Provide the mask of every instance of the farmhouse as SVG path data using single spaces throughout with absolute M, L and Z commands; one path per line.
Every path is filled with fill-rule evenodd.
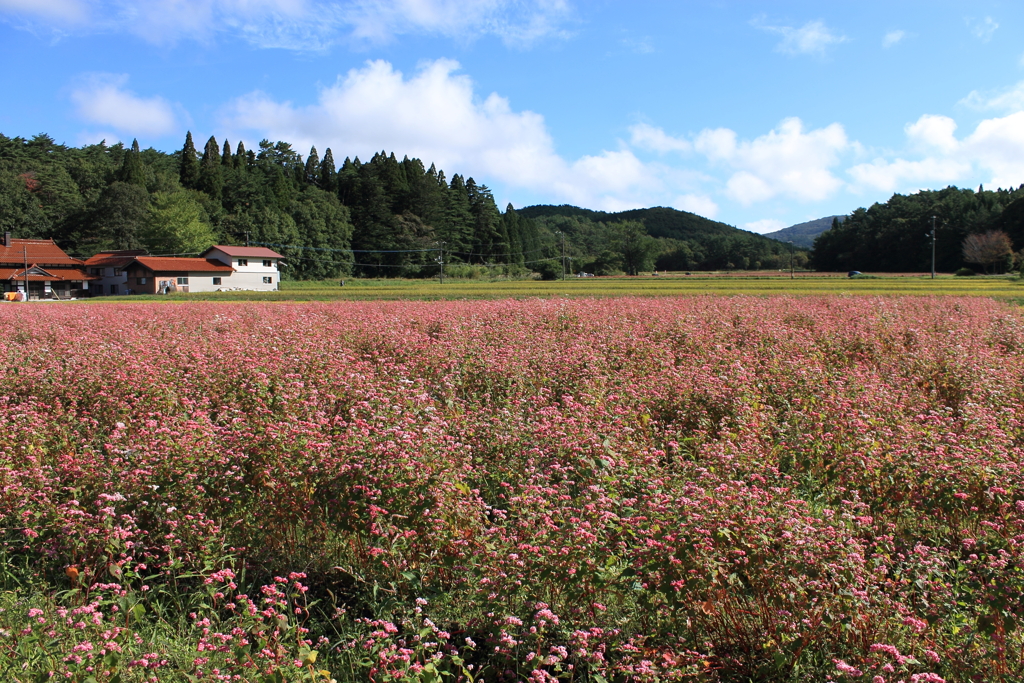
M 11 232 L 6 232 L 0 245 L 0 283 L 4 292 L 27 292 L 28 299 L 66 299 L 81 296 L 87 283 L 94 278 L 86 273 L 84 262 L 69 256 L 51 240 L 33 239 L 11 239 Z
M 125 294 L 129 288 L 126 267 L 133 261 L 134 257 L 145 255 L 145 250 L 124 250 L 104 252 L 94 255 L 85 261 L 87 272 L 96 279 L 89 283 L 88 287 L 90 296 L 112 295 Z
M 229 285 L 231 289 L 277 291 L 280 280 L 278 265 L 283 256 L 265 247 L 250 247 L 217 245 L 212 247 L 202 254 L 203 258 L 219 261 L 234 268 Z
M 133 293 L 142 294 L 166 293 L 175 291 L 186 292 L 209 292 L 224 289 L 233 272 L 233 268 L 219 261 L 201 258 L 159 257 L 136 256 L 124 268 L 127 275 L 127 286 Z

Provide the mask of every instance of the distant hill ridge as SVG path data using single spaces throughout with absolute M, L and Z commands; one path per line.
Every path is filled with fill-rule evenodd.
M 641 222 L 652 244 L 629 247 L 646 249 L 654 257 L 654 269 L 673 271 L 715 270 L 773 270 L 787 267 L 794 258 L 789 244 L 691 213 L 665 207 L 657 207 L 616 212 L 596 211 L 569 205 L 535 205 L 518 210 L 518 216 L 536 223 L 541 234 L 564 233 L 569 243 L 573 258 L 598 272 L 605 270 L 606 250 L 616 242 L 607 236 L 616 229 L 605 227 L 625 222 Z M 808 259 L 802 250 L 794 255 L 798 267 Z
M 755 234 L 730 225 L 709 219 L 695 214 L 666 207 L 657 207 L 616 212 L 607 212 L 591 210 L 570 205 L 535 205 L 516 210 L 522 217 L 537 218 L 547 216 L 560 216 L 586 218 L 596 222 L 642 221 L 651 237 L 662 237 L 681 240 L 696 239 L 711 235 L 729 236 L 739 234 L 746 236 Z
M 846 218 L 846 215 L 829 216 L 798 224 L 770 233 L 766 233 L 764 236 L 784 242 L 792 241 L 796 247 L 812 248 L 816 237 L 820 234 L 830 229 L 834 218 L 838 218 L 841 224 Z

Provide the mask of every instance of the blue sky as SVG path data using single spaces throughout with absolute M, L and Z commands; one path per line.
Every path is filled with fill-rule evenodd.
M 823 2 L 543 0 L 361 0 L 346 2 L 295 0 L 0 0 L 0 132 L 13 137 L 45 132 L 67 145 L 138 138 L 142 146 L 175 151 L 191 129 L 199 147 L 211 135 L 252 148 L 262 138 L 291 141 L 300 152 L 331 147 L 336 160 L 386 150 L 434 162 L 448 173 L 466 174 L 491 187 L 499 204 L 569 203 L 596 209 L 674 206 L 761 233 L 884 200 L 894 193 L 954 185 L 1019 186 L 1024 179 L 1024 3 L 981 0 Z

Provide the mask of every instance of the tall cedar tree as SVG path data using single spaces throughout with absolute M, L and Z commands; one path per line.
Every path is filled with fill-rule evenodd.
M 204 192 L 212 198 L 217 199 L 221 198 L 224 182 L 221 166 L 221 159 L 220 150 L 215 137 L 211 136 L 206 144 L 200 167 L 200 173 L 198 185 L 198 189 Z
M 188 131 L 186 137 L 185 143 L 181 153 L 179 165 L 179 178 L 182 185 L 188 189 L 196 189 L 198 185 L 200 173 L 200 167 L 192 136 L 190 131 Z
M 225 139 L 224 143 L 221 158 L 221 162 L 223 166 L 232 166 L 232 156 L 231 147 L 229 141 Z
M 320 186 L 320 161 L 318 153 L 315 146 L 312 146 L 304 168 L 304 176 L 305 182 L 313 185 Z
M 119 177 L 122 182 L 142 187 L 146 187 L 146 175 L 143 163 L 141 157 L 141 153 L 138 141 L 134 138 L 132 146 L 125 154 Z
M 335 193 L 337 188 L 335 179 L 336 173 L 336 167 L 331 148 L 328 147 L 320 165 L 320 187 L 328 192 Z
M 436 227 L 440 238 L 447 243 L 448 250 L 455 256 L 467 262 L 480 262 L 480 255 L 474 251 L 474 235 L 473 216 L 465 183 L 461 175 L 457 174 L 453 175 L 450 185 L 446 183 L 443 172 L 438 172 L 438 184 L 446 187 L 444 216 Z
M 246 168 L 247 164 L 247 156 L 244 143 L 240 140 L 236 149 L 236 152 L 233 158 L 233 165 L 235 169 L 241 170 Z

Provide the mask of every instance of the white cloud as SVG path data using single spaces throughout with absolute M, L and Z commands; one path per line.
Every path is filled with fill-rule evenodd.
M 781 196 L 802 201 L 816 201 L 828 198 L 844 185 L 830 170 L 839 162 L 840 154 L 851 147 L 842 125 L 835 123 L 820 129 L 805 132 L 799 118 L 789 118 L 767 134 L 750 141 L 738 142 L 736 133 L 728 129 L 706 130 L 699 134 L 694 142 L 694 148 L 713 162 L 731 167 L 736 171 L 726 183 L 727 195 L 744 205 Z
M 219 32 L 244 39 L 260 47 L 276 47 L 316 52 L 342 41 L 381 43 L 405 34 L 426 34 L 466 40 L 485 35 L 496 35 L 508 44 L 522 46 L 548 36 L 565 36 L 562 26 L 573 14 L 568 0 L 358 0 L 318 2 L 311 0 L 129 0 L 93 0 L 86 6 L 86 0 L 0 0 L 0 14 L 30 15 L 39 20 L 64 26 L 71 15 L 87 21 L 86 28 L 99 31 L 126 31 L 152 43 L 172 43 L 181 40 L 211 41 Z
M 984 20 L 975 20 L 973 17 L 966 20 L 971 29 L 972 34 L 984 42 L 989 42 L 992 38 L 995 32 L 999 28 L 999 24 L 989 16 L 985 16 Z
M 963 143 L 966 154 L 978 164 L 992 173 L 990 184 L 999 187 L 1005 188 L 1018 186 L 1024 183 L 1024 112 L 1018 112 L 1005 117 L 985 120 L 981 122 L 976 129 Z
M 775 232 L 788 227 L 786 223 L 780 220 L 774 219 L 763 219 L 743 224 L 742 228 L 748 231 L 763 234 Z
M 953 160 L 930 157 L 919 161 L 910 161 L 900 158 L 890 161 L 880 158 L 868 163 L 859 164 L 849 169 L 857 190 L 871 189 L 886 192 L 904 191 L 908 189 L 920 189 L 953 183 L 966 175 L 971 169 L 970 165 Z
M 640 148 L 661 153 L 672 151 L 683 153 L 692 152 L 693 144 L 688 140 L 667 135 L 663 129 L 646 124 L 638 124 L 630 127 L 631 139 L 631 144 Z
M 964 98 L 959 103 L 977 110 L 992 110 L 1010 112 L 1024 110 L 1024 80 L 1015 85 L 998 91 L 983 93 L 976 90 L 971 92 Z
M 87 13 L 85 4 L 80 0 L 0 0 L 0 15 L 7 13 L 17 16 L 26 17 L 33 17 L 52 22 L 59 25 L 75 24 L 85 19 Z
M 846 42 L 848 38 L 832 31 L 821 20 L 811 21 L 798 28 L 790 26 L 776 26 L 764 24 L 762 18 L 756 18 L 752 23 L 756 27 L 762 30 L 780 35 L 783 39 L 776 47 L 776 51 L 791 55 L 810 55 L 823 56 L 830 46 Z
M 919 120 L 905 127 L 905 132 L 913 147 L 928 152 L 937 151 L 946 154 L 954 152 L 959 144 L 954 135 L 957 125 L 955 121 L 949 117 L 932 115 L 923 115 Z
M 677 209 L 690 212 L 708 218 L 714 218 L 718 215 L 719 207 L 710 197 L 702 194 L 686 194 L 677 198 L 672 206 Z
M 886 34 L 883 39 L 883 47 L 889 48 L 901 42 L 906 35 L 905 31 L 901 30 L 894 30 L 887 33 Z
M 91 123 L 111 128 L 122 134 L 158 136 L 178 131 L 179 126 L 176 107 L 159 96 L 147 98 L 140 97 L 124 88 L 128 80 L 128 75 L 92 74 L 84 78 L 83 82 L 73 89 L 70 95 L 80 117 Z
M 849 171 L 854 180 L 854 188 L 896 191 L 960 182 L 980 172 L 989 174 L 986 185 L 1008 188 L 1024 184 L 1024 113 L 1020 111 L 1005 117 L 983 120 L 970 135 L 961 140 L 955 137 L 956 123 L 949 117 L 926 115 L 905 128 L 910 149 L 924 153 L 926 157 L 916 160 L 898 158 L 890 160 L 882 158 L 852 167 Z
M 418 72 L 408 78 L 381 59 L 352 70 L 319 93 L 317 103 L 305 107 L 277 101 L 264 92 L 253 92 L 229 104 L 222 112 L 222 124 L 230 138 L 289 140 L 302 152 L 315 144 L 322 151 L 327 147 L 364 158 L 384 148 L 433 162 L 450 174 L 456 172 L 516 188 L 544 191 L 555 200 L 614 211 L 656 203 L 666 187 L 661 168 L 641 162 L 630 150 L 606 151 L 569 161 L 559 156 L 541 115 L 528 111 L 514 112 L 507 99 L 494 93 L 480 100 L 469 77 L 456 73 L 460 65 L 449 59 L 423 63 Z

